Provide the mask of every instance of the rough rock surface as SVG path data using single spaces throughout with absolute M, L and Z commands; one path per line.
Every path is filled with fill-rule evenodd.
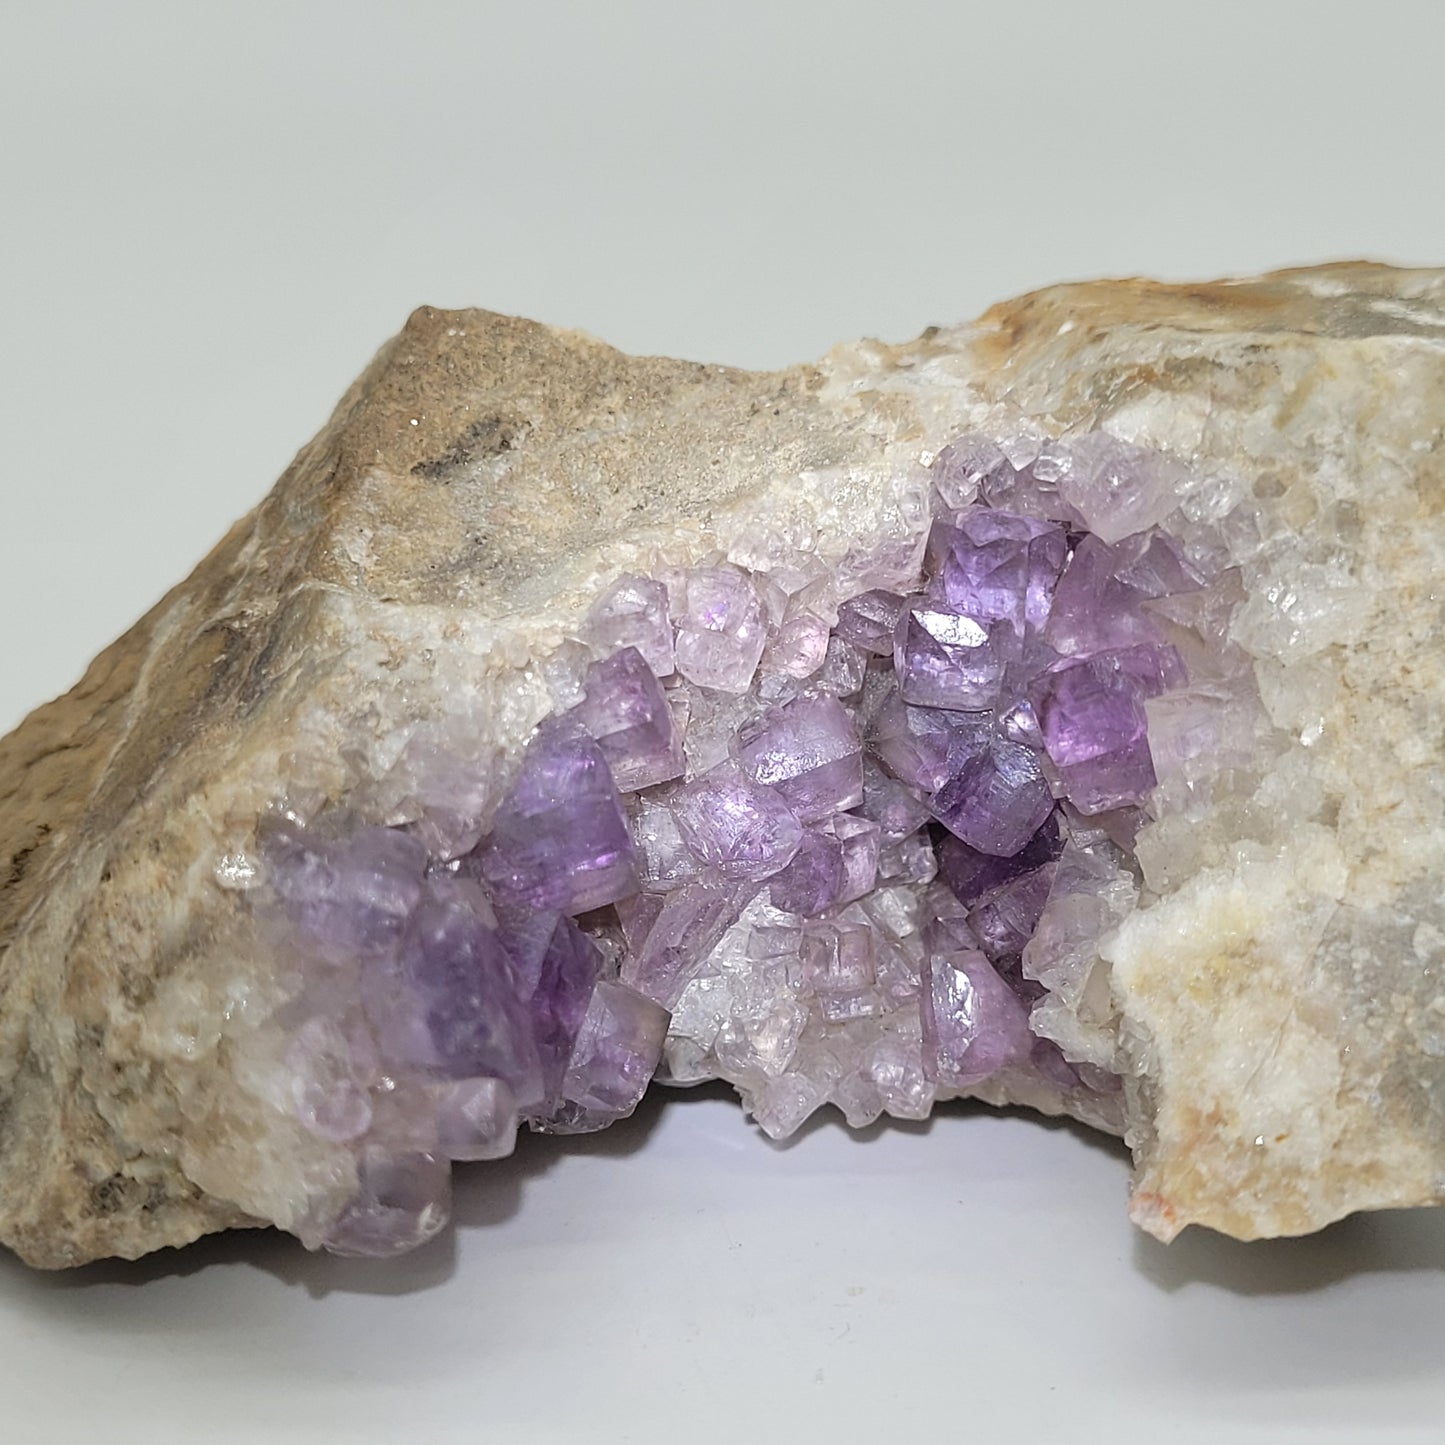
M 808 554 L 845 576 L 859 555 L 922 535 L 929 461 L 960 432 L 1108 433 L 1178 460 L 1180 517 L 1215 533 L 1243 587 L 1227 633 L 1253 666 L 1260 711 L 1213 738 L 1214 772 L 1165 777 L 1136 848 L 1145 886 L 1141 904 L 1104 937 L 1079 1026 L 1105 1030 L 1124 1083 L 1125 1133 L 1136 1157 L 1132 1217 L 1164 1239 L 1196 1221 L 1244 1238 L 1309 1231 L 1356 1209 L 1437 1202 L 1445 1186 L 1445 829 L 1441 649 L 1445 599 L 1445 274 L 1351 264 L 1195 287 L 1122 282 L 1051 288 L 897 347 L 867 342 L 840 347 L 820 363 L 770 375 L 623 355 L 590 338 L 491 313 L 418 311 L 350 391 L 271 494 L 190 577 L 94 662 L 81 683 L 0 742 L 0 1238 L 37 1266 L 139 1254 L 226 1227 L 271 1222 L 300 1231 L 305 1203 L 335 1188 L 346 1162 L 294 1123 L 237 1103 L 237 1072 L 255 1067 L 254 1035 L 275 1007 L 273 969 L 240 887 L 247 843 L 276 801 L 363 794 L 387 776 L 401 742 L 443 719 L 485 719 L 466 736 L 478 777 L 502 779 L 550 702 L 546 668 L 612 578 L 726 560 L 762 573 Z

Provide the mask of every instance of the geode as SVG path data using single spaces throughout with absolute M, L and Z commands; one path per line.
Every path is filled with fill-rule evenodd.
M 1192 287 L 1123 282 L 1051 288 L 905 345 L 847 344 L 818 364 L 770 374 L 623 355 L 590 338 L 487 312 L 417 311 L 265 500 L 182 585 L 0 746 L 0 1238 L 37 1266 L 139 1254 L 231 1226 L 275 1223 L 313 1247 L 380 1256 L 418 1245 L 446 1222 L 452 1162 L 504 1156 L 520 1127 L 574 1134 L 626 1116 L 648 1086 L 729 1080 L 762 1130 L 782 1138 L 827 1105 L 857 1126 L 963 1096 L 1064 1114 L 1125 1137 L 1135 1157 L 1131 1216 L 1165 1240 L 1194 1222 L 1243 1238 L 1311 1231 L 1353 1210 L 1435 1202 L 1445 1188 L 1445 1040 L 1441 626 L 1445 619 L 1445 274 L 1351 264 Z

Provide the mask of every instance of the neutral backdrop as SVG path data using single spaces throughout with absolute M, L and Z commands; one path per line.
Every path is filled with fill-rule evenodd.
M 58 690 L 256 502 L 370 355 L 415 304 L 477 304 L 589 330 L 627 349 L 753 366 L 798 362 L 861 332 L 899 340 L 1013 293 L 1066 278 L 1135 273 L 1194 279 L 1338 257 L 1445 262 L 1445 5 L 1376 3 L 728 4 L 33 4 L 2 0 L 0 26 L 0 731 Z M 964 1110 L 852 1137 L 828 1123 L 784 1150 L 767 1144 L 719 1091 L 652 1104 L 609 1136 L 571 1144 L 525 1139 L 514 1162 L 462 1172 L 456 1230 L 408 1261 L 373 1266 L 316 1258 L 273 1236 L 213 1242 L 153 1262 L 45 1278 L 0 1258 L 0 1434 L 15 1445 L 205 1442 L 860 1441 L 1154 1438 L 1171 1441 L 1440 1439 L 1445 1417 L 1445 1217 L 1379 1214 L 1308 1239 L 1244 1247 L 1193 1230 L 1167 1251 L 1127 1226 L 1123 1154 L 1070 1128 Z

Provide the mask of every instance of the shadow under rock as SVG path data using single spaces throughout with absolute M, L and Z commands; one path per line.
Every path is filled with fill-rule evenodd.
M 452 1223 L 426 1246 L 393 1260 L 350 1259 L 304 1249 L 293 1237 L 275 1229 L 235 1230 L 211 1236 L 183 1248 L 162 1250 L 136 1261 L 109 1260 L 55 1273 L 34 1271 L 9 1254 L 0 1255 L 0 1279 L 6 1289 L 49 1304 L 105 1286 L 135 1286 L 236 1266 L 260 1270 L 317 1298 L 337 1292 L 385 1296 L 415 1293 L 445 1283 L 457 1269 L 456 1229 L 481 1229 L 507 1221 L 521 1207 L 528 1184 L 567 1158 L 578 1155 L 622 1159 L 643 1148 L 664 1112 L 694 1101 L 738 1101 L 730 1085 L 716 1082 L 692 1087 L 653 1087 L 631 1117 L 593 1135 L 546 1135 L 523 1131 L 511 1157 L 483 1164 L 457 1166 L 454 1171 Z M 1319 1290 L 1354 1276 L 1391 1272 L 1445 1271 L 1445 1210 L 1395 1210 L 1350 1216 L 1315 1235 L 1243 1243 L 1203 1228 L 1190 1228 L 1169 1246 L 1136 1232 L 1134 1266 L 1151 1284 L 1171 1293 L 1195 1284 L 1244 1296 L 1280 1296 Z M 958 1100 L 938 1106 L 926 1121 L 884 1119 L 846 1134 L 862 1145 L 895 1133 L 924 1136 L 946 1118 L 1026 1121 L 1027 1127 L 1065 1132 L 1127 1165 L 1130 1156 L 1122 1141 L 1070 1119 L 1043 1117 L 1025 1109 Z M 770 1141 L 740 1116 L 739 1122 L 769 1148 L 786 1151 L 821 1131 L 845 1128 L 839 1113 L 831 1108 L 814 1114 L 789 1140 Z
M 1168 1246 L 1139 1231 L 1134 1238 L 1134 1261 L 1139 1273 L 1170 1294 L 1190 1285 L 1202 1285 L 1241 1296 L 1282 1296 L 1317 1291 L 1353 1277 L 1384 1273 L 1445 1271 L 1445 1209 L 1383 1210 L 1352 1215 L 1312 1235 L 1242 1242 L 1203 1227 L 1190 1227 Z
M 649 1089 L 631 1115 L 596 1133 L 565 1135 L 521 1132 L 513 1153 L 505 1159 L 472 1165 L 459 1165 L 454 1168 L 452 1220 L 455 1227 L 478 1228 L 502 1223 L 518 1211 L 528 1182 L 571 1157 L 624 1158 L 640 1150 L 654 1131 L 664 1110 L 688 1098 L 736 1098 L 728 1086 L 708 1084 L 682 1090 L 655 1086 Z

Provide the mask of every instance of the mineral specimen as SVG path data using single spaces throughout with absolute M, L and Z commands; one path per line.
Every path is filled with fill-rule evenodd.
M 600 1128 L 630 1112 L 649 1084 L 728 1079 L 764 1132 L 781 1138 L 829 1103 L 855 1126 L 964 1095 L 1065 1113 L 1125 1137 L 1136 1155 L 1133 1218 L 1165 1239 L 1195 1221 L 1244 1237 L 1309 1230 L 1354 1209 L 1436 1201 L 1445 1172 L 1442 706 L 1445 276 L 1352 265 L 1197 288 L 1118 282 L 1044 292 L 899 348 L 863 343 L 775 376 L 624 357 L 589 339 L 486 313 L 417 312 L 258 511 L 62 698 L 0 743 L 0 1236 L 42 1266 L 139 1253 L 232 1225 L 274 1222 L 313 1246 L 372 1256 L 413 1248 L 446 1223 L 452 1163 L 504 1156 L 521 1125 L 563 1134 Z

